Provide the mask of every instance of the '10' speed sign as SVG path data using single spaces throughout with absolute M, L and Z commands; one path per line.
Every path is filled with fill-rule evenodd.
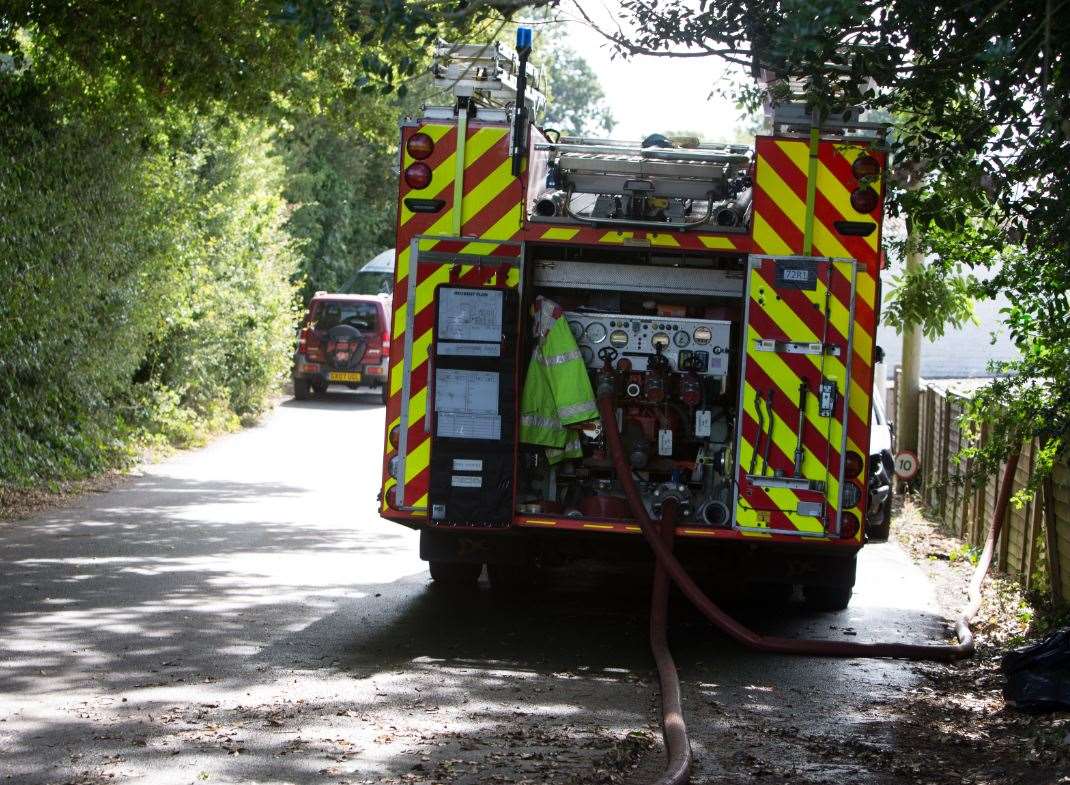
M 903 480 L 909 480 L 915 477 L 918 472 L 920 465 L 919 457 L 913 452 L 908 450 L 903 450 L 896 454 L 894 458 L 894 469 L 896 476 Z

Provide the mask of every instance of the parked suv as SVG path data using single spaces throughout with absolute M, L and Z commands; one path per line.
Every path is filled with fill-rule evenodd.
M 350 388 L 379 390 L 384 404 L 388 396 L 388 361 L 390 345 L 389 321 L 391 313 L 391 299 L 389 295 L 358 295 L 317 292 L 310 302 L 308 311 L 302 322 L 292 373 L 295 398 L 303 401 L 312 393 L 323 394 L 330 384 L 344 384 Z

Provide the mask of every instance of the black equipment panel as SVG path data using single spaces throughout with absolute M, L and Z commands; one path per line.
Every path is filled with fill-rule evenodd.
M 429 523 L 435 525 L 496 527 L 510 525 L 514 514 L 517 387 L 516 362 L 519 298 L 516 289 L 443 285 L 436 290 L 435 323 L 432 340 L 429 393 L 432 397 L 431 416 Z

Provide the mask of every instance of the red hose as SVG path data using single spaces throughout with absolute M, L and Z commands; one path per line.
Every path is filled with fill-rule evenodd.
M 659 560 L 655 567 L 650 616 L 650 645 L 657 667 L 660 686 L 663 735 L 667 753 L 667 766 L 655 785 L 682 785 L 688 782 L 691 763 L 691 752 L 682 707 L 681 687 L 674 661 L 668 646 L 666 629 L 667 624 L 669 585 L 669 575 Z M 676 499 L 667 499 L 663 506 L 660 521 L 662 538 L 671 552 L 674 537 L 678 506 Z
M 611 457 L 623 489 L 644 536 L 662 567 L 690 601 L 715 625 L 735 640 L 758 651 L 784 654 L 844 657 L 888 657 L 925 660 L 952 660 L 972 655 L 974 643 L 969 621 L 979 602 L 979 587 L 984 575 L 980 568 L 987 567 L 1009 498 L 1011 481 L 1018 457 L 1014 455 L 1008 461 L 994 515 L 993 524 L 985 550 L 987 560 L 983 557 L 971 586 L 971 603 L 955 624 L 958 644 L 928 645 L 897 643 L 872 643 L 782 638 L 758 634 L 738 622 L 723 611 L 698 587 L 659 535 L 647 512 L 627 462 L 616 421 L 614 395 L 612 389 L 599 389 L 598 406 Z

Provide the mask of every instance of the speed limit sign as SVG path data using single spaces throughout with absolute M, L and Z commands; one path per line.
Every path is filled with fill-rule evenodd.
M 913 479 L 919 471 L 920 463 L 918 456 L 913 452 L 908 450 L 904 450 L 897 453 L 894 458 L 894 469 L 896 476 L 905 481 Z

